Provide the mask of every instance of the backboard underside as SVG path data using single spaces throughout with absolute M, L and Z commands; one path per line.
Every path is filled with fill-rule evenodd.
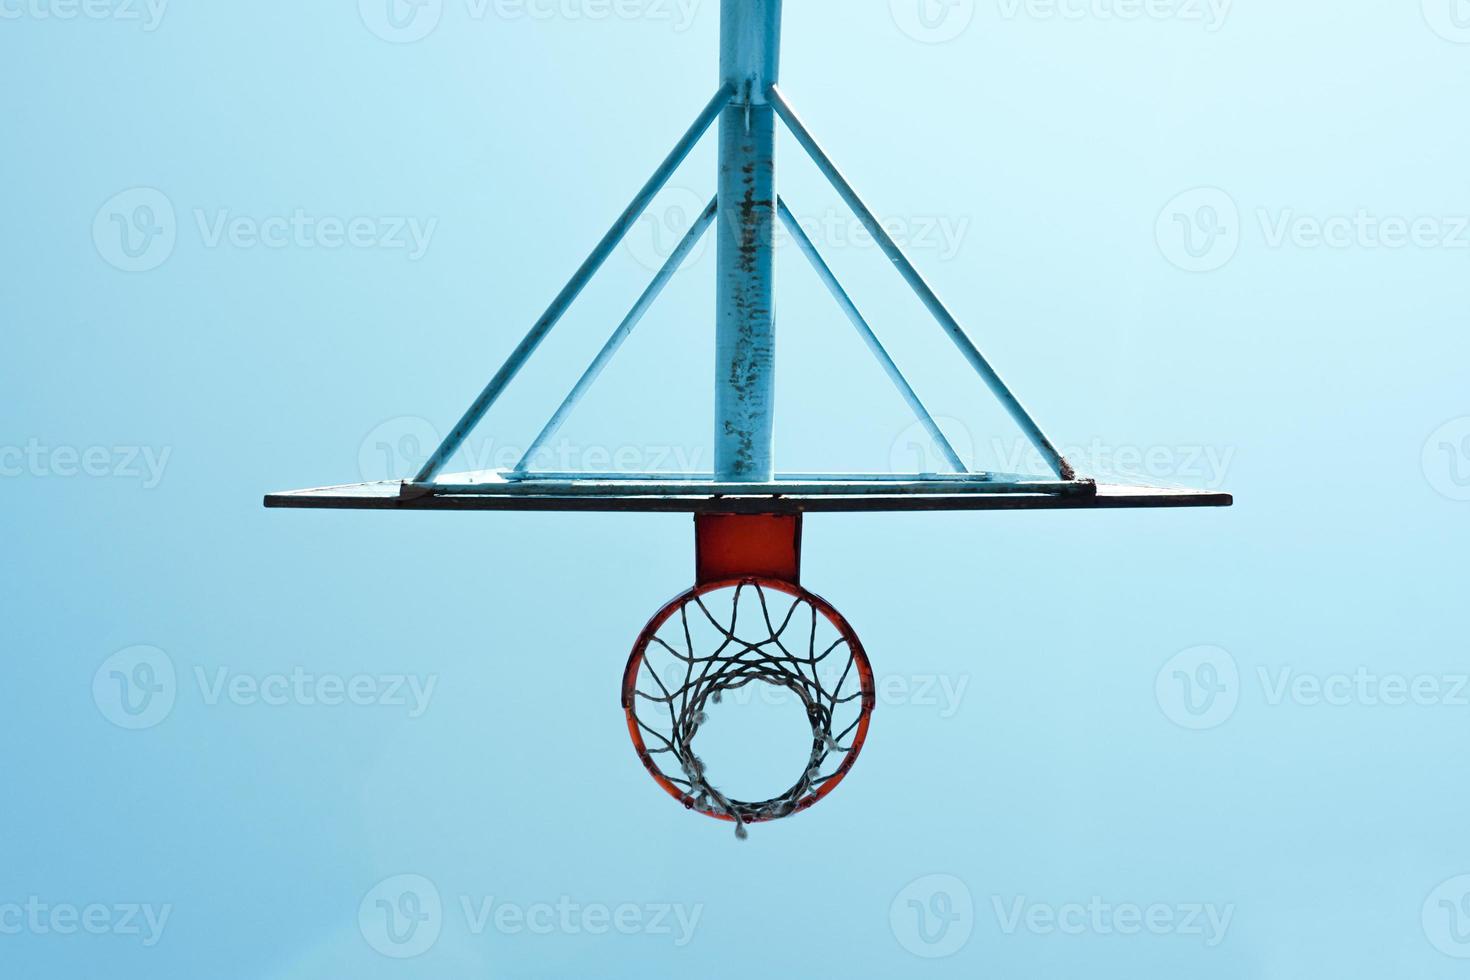
M 730 514 L 1184 508 L 1232 506 L 1233 496 L 1223 492 L 1075 481 L 1029 481 L 1007 482 L 979 479 L 912 478 L 828 479 L 795 477 L 764 484 L 721 484 L 706 480 L 630 479 L 504 480 L 455 484 L 452 477 L 432 488 L 394 480 L 275 493 L 264 498 L 269 508 L 347 510 L 558 512 L 614 512 Z
M 269 494 L 265 506 L 276 508 L 395 510 L 653 512 L 712 514 L 792 514 L 825 512 L 1109 509 L 1231 506 L 1229 493 L 1096 482 L 1077 472 L 1013 392 L 796 112 L 779 85 L 781 0 L 721 0 L 720 86 L 611 227 L 453 427 L 409 479 Z M 544 473 L 535 464 L 707 233 L 716 240 L 714 435 L 712 472 L 687 474 Z M 780 471 L 775 450 L 776 227 L 784 230 L 926 433 L 950 472 L 935 474 L 791 474 Z M 970 369 L 1045 464 L 1045 477 L 975 472 L 949 439 L 778 189 L 776 139 L 782 125 L 843 201 Z M 712 127 L 718 130 L 718 185 L 713 196 L 511 470 L 446 476 L 448 466 L 695 147 Z

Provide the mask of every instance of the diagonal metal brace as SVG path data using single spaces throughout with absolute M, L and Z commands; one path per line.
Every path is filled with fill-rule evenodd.
M 652 281 L 617 328 L 525 453 L 515 468 L 516 475 L 526 473 L 535 455 L 555 436 L 572 412 L 655 302 L 705 234 L 717 215 L 718 198 L 712 200 L 686 233 Z
M 1015 422 L 1062 481 L 1076 479 L 1075 470 L 1060 453 L 969 337 L 956 319 L 858 194 L 799 118 L 776 85 L 767 88 L 768 99 L 797 140 L 879 245 L 883 251 Z
M 735 88 L 726 84 L 716 92 L 694 122 L 552 303 L 412 481 L 416 484 L 429 484 L 464 442 L 612 253 L 733 97 Z
M 881 365 L 911 410 L 940 450 L 955 473 L 966 473 L 968 469 L 883 345 L 783 199 L 778 199 L 778 213 L 782 222 L 831 294 Z

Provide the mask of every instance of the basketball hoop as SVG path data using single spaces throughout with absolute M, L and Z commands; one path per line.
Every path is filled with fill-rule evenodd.
M 621 700 L 637 755 L 659 784 L 691 810 L 734 823 L 743 838 L 748 825 L 800 813 L 831 793 L 852 768 L 866 737 L 874 702 L 873 670 L 853 629 L 833 607 L 800 585 L 801 522 L 808 513 L 1131 509 L 1232 506 L 1230 493 L 1101 483 L 1075 471 L 803 122 L 779 85 L 782 0 L 721 0 L 720 80 L 716 91 L 613 225 L 416 474 L 407 479 L 268 494 L 267 507 L 412 511 L 693 513 L 696 518 L 696 584 L 656 614 L 635 644 L 624 675 Z M 542 472 L 532 466 L 699 244 L 711 229 L 717 238 L 714 467 L 701 473 Z M 787 232 L 933 443 L 947 470 L 935 473 L 790 473 L 777 468 L 774 448 L 776 225 Z M 777 189 L 777 124 L 784 126 L 854 215 L 1045 465 L 1042 475 L 972 471 L 951 443 Z M 708 130 L 719 124 L 717 192 L 512 469 L 453 474 L 445 470 Z M 695 746 L 712 704 L 754 685 L 769 685 L 799 699 L 811 724 L 812 746 L 804 769 L 787 790 L 762 801 L 741 801 L 719 790 L 720 773 L 708 771 Z
M 749 824 L 781 819 L 806 810 L 831 793 L 853 767 L 866 738 L 875 697 L 873 671 L 853 627 L 828 603 L 798 584 L 800 518 L 706 517 L 697 519 L 698 585 L 659 610 L 636 641 L 623 678 L 623 706 L 636 752 L 655 781 L 690 810 L 733 823 L 742 840 Z M 763 801 L 735 800 L 718 788 L 719 773 L 709 773 L 694 744 L 711 708 L 729 694 L 760 683 L 791 694 L 801 703 L 812 729 L 811 752 L 801 774 L 786 791 Z

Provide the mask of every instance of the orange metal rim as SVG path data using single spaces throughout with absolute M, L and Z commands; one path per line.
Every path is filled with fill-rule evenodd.
M 755 576 L 744 576 L 701 584 L 670 601 L 649 621 L 635 643 L 626 668 L 622 689 L 622 699 L 629 733 L 639 758 L 656 783 L 688 809 L 723 821 L 734 822 L 734 816 L 699 807 L 691 796 L 679 788 L 661 771 L 649 752 L 638 722 L 635 693 L 639 672 L 644 662 L 646 651 L 653 638 L 675 613 L 700 596 L 745 585 L 774 590 L 808 603 L 837 629 L 849 648 L 862 691 L 862 709 L 850 750 L 835 773 L 819 789 L 800 800 L 788 816 L 803 812 L 825 798 L 844 780 L 856 761 L 866 740 L 876 698 L 874 678 L 870 662 L 860 640 L 847 620 L 827 601 L 796 584 L 778 579 Z M 758 823 L 779 818 L 753 818 L 747 822 Z

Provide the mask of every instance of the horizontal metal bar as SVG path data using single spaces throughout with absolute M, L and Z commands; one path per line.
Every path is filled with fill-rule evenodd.
M 859 219 L 903 277 L 936 319 L 1011 417 L 1027 436 L 1058 476 L 1065 480 L 1072 480 L 1076 473 L 968 336 L 931 287 L 802 122 L 776 85 L 768 87 L 768 99 L 807 153 Z
M 463 443 L 493 405 L 615 249 L 732 98 L 733 90 L 729 85 L 721 87 L 556 298 L 418 473 L 414 482 L 426 483 L 432 480 Z
M 874 332 L 817 248 L 783 200 L 778 198 L 778 215 L 813 268 L 895 386 L 904 400 L 956 473 L 966 473 L 967 467 Z
M 441 496 L 536 496 L 559 497 L 596 496 L 668 496 L 691 495 L 714 496 L 833 496 L 943 493 L 947 494 L 1080 493 L 1095 492 L 1096 485 L 1090 481 L 1002 483 L 990 481 L 917 481 L 913 482 L 879 481 L 845 482 L 825 481 L 807 482 L 789 481 L 750 483 L 743 482 L 611 480 L 544 481 L 546 480 L 459 484 L 441 483 L 424 486 L 404 486 L 404 495 L 430 494 Z
M 640 482 L 686 482 L 692 484 L 706 484 L 715 482 L 715 474 L 708 472 L 680 472 L 646 473 L 551 471 L 503 471 L 494 473 L 446 475 L 433 485 L 453 484 L 495 483 L 503 480 L 514 482 L 567 482 L 586 481 L 609 482 L 625 481 Z M 907 482 L 972 482 L 983 481 L 1021 483 L 1035 478 L 1020 474 L 982 473 L 871 473 L 794 472 L 777 474 L 773 482 L 844 482 L 848 483 Z
M 666 496 L 626 495 L 556 497 L 537 495 L 441 495 L 430 493 L 404 496 L 401 481 L 373 483 L 268 494 L 264 502 L 269 508 L 435 512 L 718 513 L 745 514 L 951 512 L 1054 510 L 1211 508 L 1233 506 L 1233 496 L 1223 492 L 1102 484 L 1092 493 L 953 494 L 941 491 L 903 495 L 801 496 L 715 496 L 699 493 Z
M 516 472 L 525 472 L 533 458 L 555 435 L 658 298 L 714 221 L 718 210 L 718 199 L 714 198 L 695 220 L 647 288 L 577 382 L 517 464 Z

